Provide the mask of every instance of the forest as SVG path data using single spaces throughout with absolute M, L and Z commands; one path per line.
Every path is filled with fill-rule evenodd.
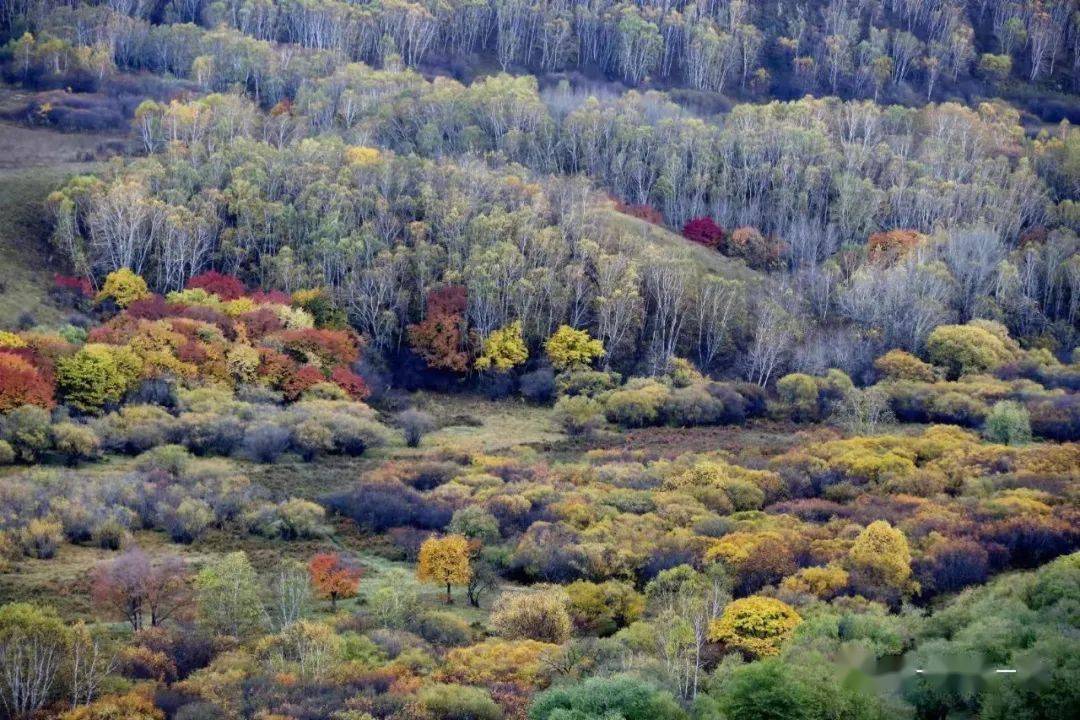
M 1080 37 L 1077 0 L 699 0 L 0 0 L 0 720 L 1072 720 L 1080 715 Z

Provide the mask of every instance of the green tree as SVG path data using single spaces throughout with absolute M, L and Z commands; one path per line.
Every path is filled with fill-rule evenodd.
M 265 626 L 266 613 L 261 601 L 259 579 L 245 552 L 235 551 L 212 561 L 199 571 L 195 578 L 196 594 L 199 619 L 211 631 L 217 634 L 249 638 Z

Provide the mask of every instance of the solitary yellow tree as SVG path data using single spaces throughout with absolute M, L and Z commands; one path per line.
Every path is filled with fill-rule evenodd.
M 494 369 L 501 372 L 505 372 L 522 363 L 528 359 L 528 350 L 523 337 L 521 321 L 516 321 L 503 328 L 493 331 L 484 341 L 482 353 L 475 362 L 475 367 L 479 370 L 485 370 Z
M 471 570 L 469 562 L 469 543 L 463 535 L 449 535 L 442 538 L 429 538 L 422 544 L 419 555 L 418 578 L 423 582 L 435 583 L 446 586 L 446 604 L 452 604 L 451 585 L 466 585 L 471 577 Z

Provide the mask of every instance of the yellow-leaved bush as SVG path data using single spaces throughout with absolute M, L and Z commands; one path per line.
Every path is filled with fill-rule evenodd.
M 710 625 L 709 640 L 721 643 L 730 649 L 737 650 L 753 658 L 773 656 L 778 654 L 784 642 L 791 638 L 795 630 L 802 622 L 801 616 L 789 605 L 779 600 L 763 596 L 751 596 L 730 602 L 721 616 Z

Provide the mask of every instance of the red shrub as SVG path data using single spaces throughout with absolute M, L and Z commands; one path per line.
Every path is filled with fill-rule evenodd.
M 622 213 L 645 221 L 657 225 L 664 225 L 664 220 L 663 216 L 660 211 L 647 204 L 628 204 L 621 201 L 616 201 L 616 210 Z
M 347 331 L 309 328 L 305 329 L 286 330 L 277 334 L 276 338 L 281 341 L 286 353 L 301 362 L 310 362 L 316 360 L 324 366 L 329 366 L 340 363 L 348 364 L 357 360 L 359 356 L 358 342 L 354 334 Z
M 6 412 L 22 405 L 29 404 L 51 409 L 54 405 L 52 385 L 44 379 L 39 372 L 25 358 L 5 352 L 0 354 L 0 412 Z
M 904 257 L 914 249 L 925 239 L 924 235 L 915 230 L 895 229 L 885 232 L 874 233 L 869 236 L 867 245 L 868 255 L 871 261 L 882 264 L 890 264 Z
M 262 307 L 240 316 L 240 321 L 247 329 L 249 339 L 256 340 L 266 335 L 280 331 L 284 328 L 284 324 L 274 311 L 266 307 Z
M 54 285 L 56 289 L 66 292 L 77 294 L 87 298 L 93 297 L 94 294 L 92 286 L 88 278 L 69 276 L 58 273 L 54 275 Z
M 216 294 L 223 300 L 233 300 L 243 296 L 246 291 L 244 284 L 234 276 L 223 274 L 214 270 L 210 270 L 188 280 L 186 288 L 191 289 L 200 288 L 210 293 Z
M 713 218 L 706 216 L 700 216 L 692 219 L 685 224 L 682 231 L 684 237 L 690 240 L 715 249 L 721 245 L 725 236 L 724 230 L 714 222 Z
M 333 368 L 330 377 L 331 381 L 335 383 L 349 394 L 350 397 L 357 400 L 363 400 L 371 393 L 362 377 L 353 372 L 343 365 L 338 365 Z
M 308 389 L 319 383 L 326 382 L 326 378 L 318 367 L 311 365 L 304 365 L 287 377 L 282 385 L 284 397 L 290 401 L 295 401 Z
M 280 388 L 291 375 L 296 371 L 297 365 L 292 359 L 285 355 L 269 348 L 259 348 L 260 362 L 258 369 L 258 375 L 271 386 Z
M 236 336 L 236 330 L 234 321 L 225 314 L 206 306 L 188 306 L 183 308 L 180 313 L 180 317 L 196 320 L 217 326 L 228 340 L 234 340 Z
M 292 300 L 290 295 L 284 292 L 277 290 L 264 291 L 257 290 L 252 292 L 248 295 L 256 304 L 276 304 L 288 306 L 291 305 Z
M 184 306 L 171 305 L 160 295 L 154 294 L 130 303 L 125 312 L 129 317 L 148 320 L 158 320 L 183 310 Z
M 209 356 L 206 350 L 201 343 L 190 340 L 178 349 L 176 355 L 179 360 L 183 362 L 198 365 L 206 361 Z

